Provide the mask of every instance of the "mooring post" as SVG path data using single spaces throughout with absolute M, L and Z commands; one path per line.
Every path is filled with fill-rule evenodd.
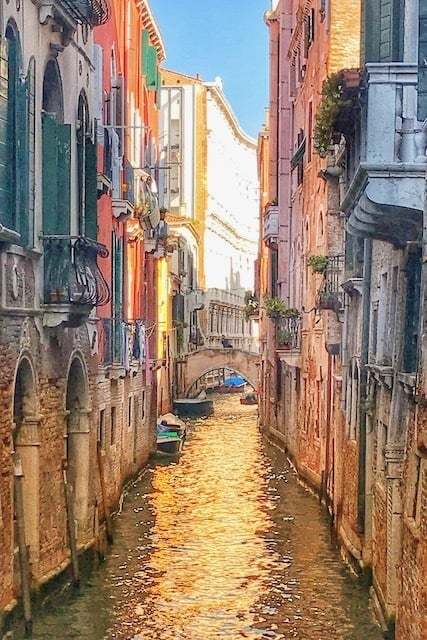
M 71 558 L 73 582 L 74 586 L 79 587 L 80 581 L 78 557 L 76 535 L 74 515 L 74 510 L 72 488 L 68 481 L 67 474 L 67 463 L 64 461 L 63 470 L 63 478 L 66 507 L 67 521 L 67 526 L 70 550 Z
M 14 470 L 14 486 L 15 508 L 18 547 L 19 553 L 21 583 L 25 625 L 25 631 L 27 635 L 31 635 L 32 631 L 32 620 L 31 597 L 30 589 L 31 589 L 30 567 L 28 549 L 26 544 L 25 525 L 24 507 L 23 480 L 24 476 L 21 461 L 17 453 L 13 454 Z
M 102 455 L 102 450 L 99 442 L 97 448 L 97 455 L 101 490 L 106 524 L 107 540 L 111 545 L 113 541 L 112 523 L 109 508 L 107 503 L 107 499 L 105 481 L 103 460 Z

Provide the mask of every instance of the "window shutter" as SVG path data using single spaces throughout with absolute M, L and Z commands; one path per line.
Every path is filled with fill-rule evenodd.
M 87 138 L 85 145 L 85 236 L 97 241 L 97 154 L 97 149 L 96 144 Z
M 58 125 L 55 118 L 45 113 L 43 119 L 42 143 L 43 163 L 42 161 L 43 173 L 42 181 L 43 191 L 43 235 L 68 235 L 70 231 L 70 181 L 71 159 L 71 125 Z
M 0 39 L 0 223 L 9 228 L 13 228 L 13 220 L 11 216 L 10 197 L 9 164 L 8 117 L 8 43 L 6 39 Z
M 123 289 L 122 285 L 123 279 L 123 243 L 122 239 L 116 236 L 113 231 L 112 245 L 113 249 L 113 304 L 114 326 L 114 360 L 120 362 L 122 358 L 123 349 L 122 338 L 123 340 L 122 325 L 122 293 Z
M 16 188 L 16 201 L 17 225 L 21 238 L 21 244 L 25 246 L 28 245 L 29 239 L 28 180 L 29 169 L 28 154 L 28 114 L 27 83 L 18 78 L 17 82 L 16 91 L 15 127 L 16 137 L 16 176 L 15 180 Z
M 403 50 L 403 42 L 404 6 L 404 0 L 380 0 L 380 18 L 379 41 L 379 62 L 396 62 L 401 61 Z
M 418 64 L 418 112 L 417 117 L 419 121 L 424 121 L 427 117 L 427 0 L 420 0 L 419 29 L 419 41 Z
M 146 52 L 149 46 L 149 36 L 148 31 L 144 30 L 141 33 L 140 61 L 140 74 L 147 76 L 147 70 L 146 64 L 147 57 Z
M 65 125 L 56 124 L 57 131 L 56 135 L 57 139 L 57 164 L 59 169 L 57 173 L 57 201 L 59 210 L 58 214 L 60 221 L 58 227 L 62 230 L 59 232 L 65 235 L 70 234 L 71 201 L 71 125 L 63 124 Z

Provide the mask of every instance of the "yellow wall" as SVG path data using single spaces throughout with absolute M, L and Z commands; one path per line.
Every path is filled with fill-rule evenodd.
M 343 69 L 359 68 L 360 64 L 361 13 L 361 4 L 360 0 L 331 0 L 330 9 L 330 45 L 328 65 L 328 75 Z

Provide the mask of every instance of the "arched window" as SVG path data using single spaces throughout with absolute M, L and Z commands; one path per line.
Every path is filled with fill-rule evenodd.
M 96 144 L 92 141 L 89 108 L 86 95 L 83 90 L 79 95 L 77 115 L 77 136 L 79 195 L 79 234 L 97 240 L 97 153 Z
M 43 232 L 44 236 L 55 235 L 68 235 L 70 231 L 70 182 L 71 160 L 71 126 L 63 124 L 63 99 L 62 82 L 56 60 L 50 60 L 46 66 L 43 79 L 42 124 L 42 153 L 43 161 L 42 165 L 43 177 Z
M 1 172 L 0 189 L 0 221 L 3 226 L 12 231 L 17 232 L 14 238 L 17 243 L 27 245 L 29 237 L 28 202 L 28 123 L 27 84 L 22 72 L 22 61 L 19 34 L 14 24 L 10 22 L 7 27 L 5 37 L 0 44 L 1 48 L 0 97 L 0 168 Z

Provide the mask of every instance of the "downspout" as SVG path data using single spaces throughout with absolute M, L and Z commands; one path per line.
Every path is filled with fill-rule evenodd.
M 365 529 L 366 478 L 367 429 L 367 408 L 366 404 L 367 394 L 367 368 L 369 353 L 370 327 L 371 285 L 372 259 L 372 239 L 365 239 L 364 244 L 364 262 L 363 285 L 362 312 L 362 342 L 361 347 L 360 370 L 359 409 L 360 414 L 359 423 L 358 498 L 357 523 L 359 533 L 363 533 Z

